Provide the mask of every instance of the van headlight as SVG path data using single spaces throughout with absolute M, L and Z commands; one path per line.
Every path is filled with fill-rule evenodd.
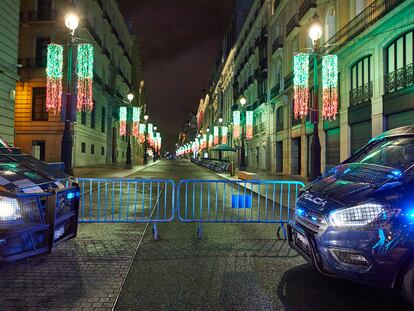
M 17 199 L 5 197 L 0 197 L 0 224 L 3 223 L 13 222 L 21 219 L 21 212 L 19 204 L 17 200 Z
M 329 219 L 332 225 L 336 227 L 361 227 L 366 225 L 372 222 L 376 219 L 385 211 L 383 205 L 374 203 L 367 203 L 348 208 L 332 211 L 329 215 Z

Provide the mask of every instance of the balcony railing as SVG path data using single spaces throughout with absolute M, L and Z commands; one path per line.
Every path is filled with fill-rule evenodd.
M 373 85 L 372 81 L 367 83 L 366 83 L 357 88 L 350 90 L 349 95 L 349 100 L 350 106 L 354 106 L 360 104 L 368 102 L 372 97 L 373 93 Z
M 413 62 L 388 74 L 384 78 L 384 90 L 385 94 L 394 92 L 407 87 L 414 84 L 414 67 Z
M 277 121 L 276 124 L 276 130 L 277 132 L 285 130 L 284 129 L 284 122 L 282 121 Z
M 280 88 L 280 83 L 278 83 L 278 84 L 274 86 L 271 90 L 271 98 L 273 98 L 277 96 L 278 94 L 279 96 Z
M 29 57 L 27 58 L 19 59 L 18 62 L 23 65 L 23 69 L 43 68 L 46 68 L 47 62 L 47 61 L 46 57 Z
M 299 26 L 299 16 L 297 12 L 296 14 L 294 14 L 287 24 L 286 27 L 286 36 L 287 36 L 292 32 L 294 28 Z
M 287 75 L 284 79 L 284 89 L 288 89 L 293 83 L 293 72 L 291 72 L 291 73 Z
M 54 10 L 46 10 L 42 11 L 30 11 L 22 12 L 20 13 L 20 17 L 21 21 L 25 22 L 46 21 L 55 21 L 57 16 L 57 12 Z
M 278 36 L 273 42 L 272 47 L 272 53 L 275 53 L 278 49 L 283 47 L 283 38 L 282 36 Z
M 336 34 L 327 41 L 321 49 L 323 53 L 331 53 L 339 49 L 376 22 L 392 10 L 405 1 L 406 0 L 374 0 L 370 5 L 336 33 Z
M 99 46 L 102 46 L 102 42 L 99 36 L 95 30 L 93 26 L 92 26 L 87 18 L 84 18 L 83 21 L 83 25 L 88 31 L 92 37 L 96 42 Z
M 299 12 L 299 19 L 300 21 L 311 8 L 316 8 L 316 0 L 304 0 L 300 7 Z

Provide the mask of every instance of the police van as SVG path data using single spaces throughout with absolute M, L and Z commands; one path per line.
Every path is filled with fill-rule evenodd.
M 371 140 L 368 144 L 342 163 L 331 170 L 326 174 L 303 188 L 297 201 L 294 219 L 289 222 L 288 229 L 289 244 L 321 273 L 326 276 L 339 277 L 361 283 L 383 287 L 399 289 L 410 303 L 414 305 L 414 125 L 388 131 Z

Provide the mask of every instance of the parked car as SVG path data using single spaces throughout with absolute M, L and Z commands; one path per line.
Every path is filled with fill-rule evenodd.
M 18 149 L 10 147 L 4 140 L 0 138 L 0 262 L 8 262 L 43 253 L 51 252 L 56 245 L 66 240 L 76 236 L 77 228 L 79 197 L 79 189 L 75 179 L 41 161 L 23 153 Z
M 400 289 L 407 301 L 414 305 L 414 125 L 388 131 L 371 140 L 368 144 L 342 163 L 331 170 L 325 175 L 306 186 L 301 192 L 297 201 L 294 219 L 288 223 L 288 234 L 289 244 L 314 266 L 317 271 L 328 276 L 339 277 L 361 283 L 389 288 Z

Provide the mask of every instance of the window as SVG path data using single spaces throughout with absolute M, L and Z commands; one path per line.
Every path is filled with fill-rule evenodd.
M 105 149 L 102 145 L 101 150 L 101 155 L 104 156 L 105 154 Z
M 101 132 L 104 133 L 105 133 L 105 131 L 106 125 L 105 127 L 106 121 L 106 111 L 105 107 L 100 108 L 102 109 L 101 112 L 102 110 L 101 125 Z
M 85 143 L 81 143 L 81 152 L 84 153 L 86 152 L 86 144 Z
M 95 152 L 95 148 L 94 144 L 91 144 L 91 154 L 93 155 Z
M 82 125 L 86 125 L 86 111 L 83 111 L 82 109 L 81 114 L 81 123 Z
M 45 68 L 47 64 L 47 47 L 50 42 L 50 38 L 46 37 L 44 38 L 37 38 L 36 41 L 36 50 L 35 65 L 36 67 Z
M 371 54 L 361 59 L 354 64 L 351 68 L 351 89 L 349 95 L 349 101 L 351 106 L 356 104 L 368 102 L 371 99 L 372 95 L 371 67 Z
M 325 36 L 325 41 L 327 41 L 336 34 L 336 12 L 334 7 L 332 7 L 328 9 L 325 20 L 325 32 L 324 30 Z
M 38 13 L 38 19 L 41 20 L 49 20 L 51 19 L 52 5 L 52 0 L 38 0 L 37 11 L 38 9 L 37 15 Z
M 94 103 L 93 108 L 91 112 L 91 128 L 94 129 L 95 129 L 96 112 L 96 108 Z
M 44 87 L 37 87 L 32 89 L 32 120 L 35 121 L 47 121 L 48 119 L 48 113 L 46 110 L 46 88 Z

